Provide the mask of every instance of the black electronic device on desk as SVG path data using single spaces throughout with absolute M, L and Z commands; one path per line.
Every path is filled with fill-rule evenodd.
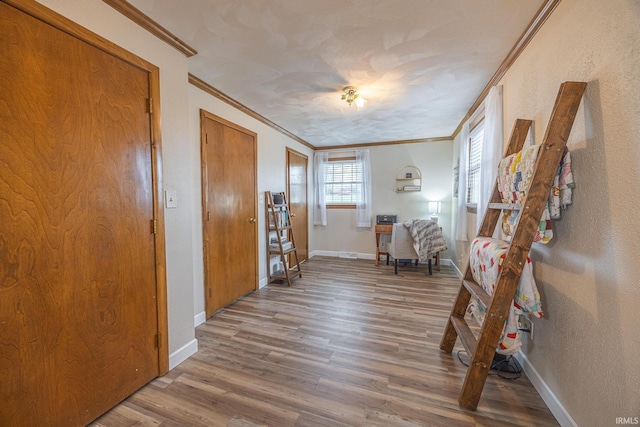
M 389 225 L 397 222 L 397 215 L 376 215 L 376 224 L 381 225 Z

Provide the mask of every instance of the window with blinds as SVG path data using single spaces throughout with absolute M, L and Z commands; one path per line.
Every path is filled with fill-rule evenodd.
M 479 198 L 480 184 L 480 177 L 481 157 L 484 132 L 484 120 L 476 125 L 470 133 L 469 138 L 469 147 L 467 171 L 467 204 L 476 204 Z
M 329 161 L 325 168 L 325 200 L 328 205 L 341 205 L 354 204 L 360 199 L 363 186 L 363 175 L 362 164 L 358 162 L 354 160 Z

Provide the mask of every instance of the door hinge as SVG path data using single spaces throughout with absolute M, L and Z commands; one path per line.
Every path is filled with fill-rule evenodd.
M 208 211 L 207 214 L 207 221 L 210 221 L 210 211 Z
M 151 219 L 150 222 L 151 234 L 157 234 L 157 220 L 155 219 Z
M 149 98 L 148 101 L 148 106 L 149 114 L 153 114 L 153 102 L 152 98 Z
M 208 135 L 209 134 L 205 133 L 205 143 L 208 144 Z
M 156 348 L 160 348 L 161 342 L 161 334 L 158 332 L 156 335 Z

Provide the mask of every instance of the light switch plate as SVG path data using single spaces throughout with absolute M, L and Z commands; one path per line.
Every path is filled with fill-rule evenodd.
M 166 208 L 170 209 L 171 208 L 177 208 L 177 193 L 174 191 L 165 191 L 165 204 Z

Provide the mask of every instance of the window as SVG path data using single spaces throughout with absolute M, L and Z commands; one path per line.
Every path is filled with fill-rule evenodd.
M 327 205 L 335 205 L 343 207 L 347 207 L 347 205 L 354 205 L 362 198 L 363 184 L 363 173 L 362 162 L 357 162 L 355 158 L 350 158 L 330 159 L 325 166 L 324 178 L 325 188 L 325 199 Z
M 355 149 L 355 157 L 329 158 L 329 152 L 317 151 L 314 155 L 314 170 L 316 175 L 314 189 L 314 225 L 327 226 L 327 208 L 355 209 L 356 218 L 356 227 L 371 227 L 372 218 L 371 205 L 371 169 L 370 154 L 368 149 Z
M 469 205 L 474 205 L 478 202 L 480 191 L 480 177 L 481 161 L 482 147 L 484 136 L 484 121 L 480 121 L 470 132 L 469 139 L 469 146 L 467 170 L 467 192 L 466 203 Z

